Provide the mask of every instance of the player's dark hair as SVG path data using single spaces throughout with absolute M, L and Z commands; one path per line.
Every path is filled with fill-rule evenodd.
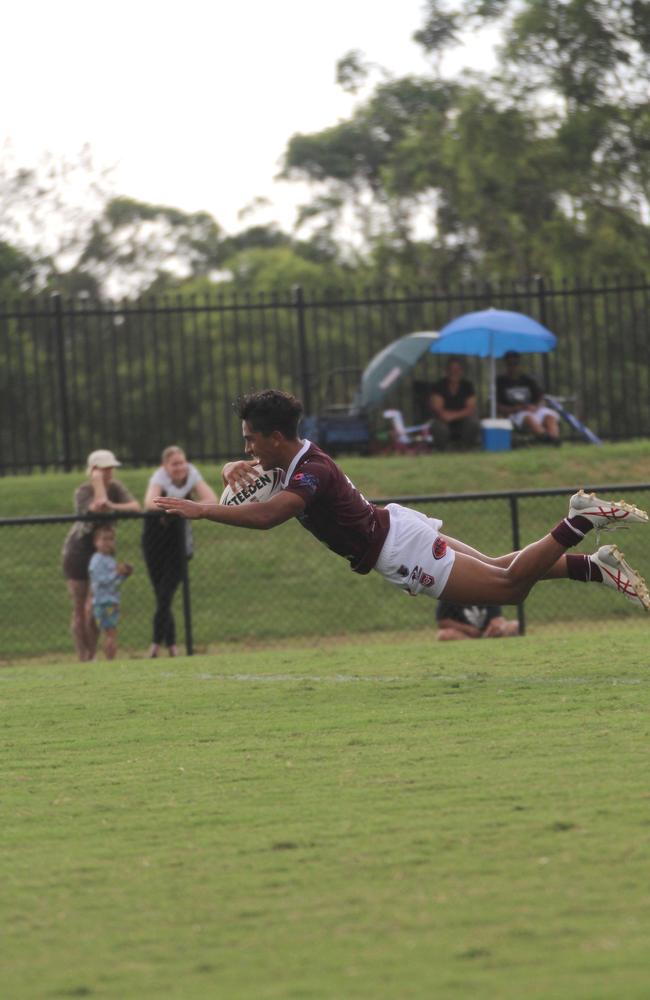
M 240 396 L 234 404 L 235 411 L 241 420 L 246 421 L 254 431 L 268 436 L 274 431 L 278 431 L 291 441 L 298 437 L 298 427 L 303 411 L 303 406 L 299 399 L 289 393 L 278 390 L 268 389 Z

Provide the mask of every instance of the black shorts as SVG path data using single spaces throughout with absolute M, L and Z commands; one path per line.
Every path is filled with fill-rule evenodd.
M 88 582 L 89 578 L 88 568 L 94 549 L 92 533 L 80 539 L 76 539 L 66 544 L 63 553 L 63 560 L 62 565 L 64 577 L 69 580 Z

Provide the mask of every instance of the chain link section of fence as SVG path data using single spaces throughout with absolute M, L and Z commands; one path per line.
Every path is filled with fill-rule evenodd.
M 205 652 L 223 643 L 270 643 L 304 641 L 316 644 L 331 638 L 395 632 L 435 634 L 435 600 L 410 600 L 375 574 L 361 578 L 293 521 L 263 533 L 204 522 L 193 522 L 193 553 L 172 604 L 182 652 Z M 71 606 L 61 568 L 61 547 L 74 516 L 1 519 L 0 569 L 3 581 L 3 620 L 0 638 L 0 662 L 39 658 L 59 659 L 74 656 L 70 630 Z M 562 489 L 467 495 L 387 498 L 411 506 L 444 520 L 443 531 L 493 556 L 511 551 L 542 537 L 567 511 L 567 495 Z M 563 630 L 641 615 L 640 611 L 609 588 L 566 581 L 548 581 L 536 586 L 522 609 L 504 609 L 509 618 L 518 615 L 529 633 L 546 626 Z M 121 618 L 118 630 L 118 656 L 144 656 L 151 641 L 155 599 L 142 549 L 143 519 L 156 515 L 129 514 L 117 517 L 117 560 L 134 564 L 134 574 L 121 587 Z M 641 526 L 601 537 L 601 542 L 615 539 L 641 574 L 650 571 L 650 529 Z M 624 494 L 626 499 L 646 508 L 650 499 L 650 484 L 593 487 L 602 495 Z M 593 551 L 597 542 L 591 534 L 580 551 Z

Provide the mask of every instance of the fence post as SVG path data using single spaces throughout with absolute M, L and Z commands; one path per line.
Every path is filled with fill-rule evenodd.
M 59 392 L 61 404 L 61 427 L 63 454 L 63 466 L 65 471 L 71 471 L 72 467 L 70 448 L 70 429 L 66 367 L 65 360 L 65 347 L 62 299 L 60 293 L 54 293 L 52 297 L 54 314 L 54 333 Z
M 537 276 L 537 293 L 539 305 L 539 319 L 541 324 L 547 328 L 547 320 L 546 299 L 547 293 L 544 278 L 541 276 Z M 550 391 L 550 378 L 549 357 L 546 351 L 542 355 L 543 387 L 546 392 Z
M 310 381 L 308 367 L 308 359 L 306 337 L 306 324 L 305 319 L 306 313 L 303 288 L 298 284 L 292 287 L 292 300 L 296 310 L 297 322 L 299 373 L 303 408 L 305 415 L 311 415 L 312 406 Z
M 181 548 L 182 556 L 182 580 L 183 610 L 186 653 L 189 657 L 193 655 L 193 645 L 192 624 L 190 583 L 188 567 L 189 563 L 187 551 L 187 530 L 190 526 L 188 521 L 182 524 L 183 530 L 183 536 Z
M 509 499 L 511 520 L 513 551 L 518 551 L 520 547 L 519 514 L 518 505 L 518 500 L 516 496 L 510 494 Z M 517 605 L 517 615 L 519 626 L 519 633 L 522 637 L 525 633 L 525 622 L 524 603 L 522 602 Z

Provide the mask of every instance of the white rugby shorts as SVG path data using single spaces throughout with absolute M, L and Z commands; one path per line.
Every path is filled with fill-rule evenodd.
M 390 529 L 374 569 L 387 580 L 413 596 L 422 594 L 439 599 L 446 584 L 455 559 L 455 552 L 438 533 L 443 521 L 436 518 L 429 518 L 424 513 L 391 503 L 386 506 L 390 516 Z
M 521 429 L 524 421 L 526 417 L 532 417 L 536 420 L 541 423 L 545 417 L 550 415 L 558 419 L 558 415 L 556 411 L 546 406 L 542 405 L 533 410 L 523 410 L 510 414 L 509 418 L 513 424 L 517 429 Z

